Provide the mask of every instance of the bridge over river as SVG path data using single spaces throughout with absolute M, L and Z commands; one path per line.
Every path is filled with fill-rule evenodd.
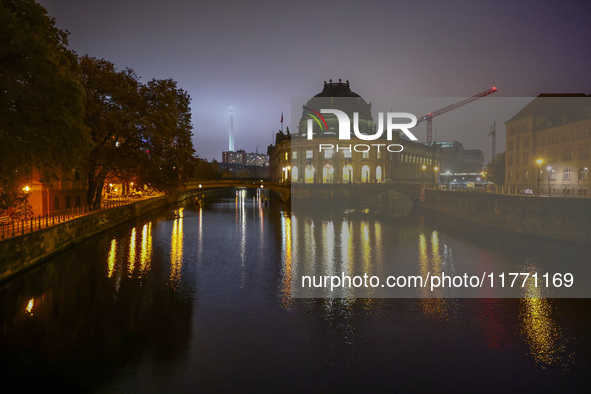
M 407 198 L 414 206 L 418 202 L 422 185 L 415 183 L 356 183 L 324 184 L 318 183 L 310 184 L 271 182 L 258 180 L 225 179 L 227 180 L 199 181 L 193 181 L 185 186 L 189 189 L 242 188 L 257 188 L 270 190 L 276 194 L 282 201 L 302 205 L 329 203 L 334 204 L 361 204 L 384 203 L 396 196 Z

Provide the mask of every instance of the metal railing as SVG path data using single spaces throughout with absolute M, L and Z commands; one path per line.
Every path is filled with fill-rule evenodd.
M 149 197 L 136 198 L 126 197 L 107 199 L 101 203 L 100 207 L 95 207 L 91 205 L 79 206 L 57 211 L 53 211 L 44 215 L 31 216 L 25 219 L 17 220 L 4 219 L 0 218 L 0 240 L 6 239 L 30 233 L 54 226 L 72 219 L 103 210 L 107 210 L 136 202 L 139 200 L 149 198 Z

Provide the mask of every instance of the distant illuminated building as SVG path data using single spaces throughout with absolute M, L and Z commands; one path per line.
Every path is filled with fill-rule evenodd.
M 517 193 L 536 190 L 538 185 L 538 169 L 540 192 L 547 195 L 550 188 L 552 195 L 556 194 L 565 196 L 574 195 L 590 196 L 590 186 L 589 171 L 591 167 L 591 95 L 579 94 L 541 94 L 505 123 L 506 127 L 506 153 L 505 184 L 513 192 Z
M 304 107 L 299 124 L 299 133 L 290 133 L 289 128 L 285 131 L 276 132 L 274 144 L 268 147 L 269 160 L 271 169 L 270 178 L 275 181 L 301 183 L 373 183 L 394 182 L 417 183 L 425 182 L 430 183 L 435 182 L 439 164 L 436 149 L 394 134 L 392 141 L 386 140 L 386 132 L 376 141 L 359 141 L 384 144 L 401 144 L 404 148 L 402 152 L 388 152 L 385 147 L 364 152 L 351 149 L 334 149 L 319 151 L 319 144 L 346 145 L 337 136 L 338 122 L 335 116 L 325 114 L 326 124 L 314 123 L 312 128 L 313 140 L 307 137 L 307 121 L 312 118 L 311 112 L 319 112 L 324 105 L 331 105 L 336 109 L 343 110 L 352 120 L 354 112 L 358 114 L 359 133 L 368 135 L 375 132 L 375 125 L 371 112 L 371 105 L 355 92 L 351 91 L 349 81 L 324 82 L 323 90 L 309 100 Z
M 269 178 L 269 159 L 268 155 L 259 153 L 257 148 L 257 152 L 252 153 L 248 153 L 244 150 L 239 150 L 234 152 L 230 151 L 226 151 L 222 152 L 222 163 L 220 163 L 219 167 L 222 172 L 229 172 L 234 177 L 253 177 L 265 179 Z

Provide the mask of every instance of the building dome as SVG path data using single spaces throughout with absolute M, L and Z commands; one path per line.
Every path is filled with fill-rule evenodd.
M 323 90 L 310 99 L 306 104 L 303 109 L 299 124 L 299 136 L 306 137 L 308 119 L 313 119 L 313 132 L 315 136 L 335 136 L 338 131 L 338 122 L 336 116 L 329 114 L 321 114 L 326 121 L 326 125 L 317 121 L 318 115 L 322 109 L 338 109 L 348 114 L 352 122 L 354 113 L 359 113 L 359 128 L 362 133 L 371 133 L 375 130 L 375 126 L 371 113 L 371 103 L 367 103 L 361 96 L 351 90 L 349 81 L 343 82 L 340 78 L 338 82 L 329 81 L 328 84 L 325 80 Z
M 324 82 L 324 87 L 322 91 L 313 97 L 361 97 L 356 93 L 351 91 L 348 79 L 344 84 L 339 78 L 339 82 L 335 82 L 333 83 L 331 79 L 329 82 L 330 83 Z

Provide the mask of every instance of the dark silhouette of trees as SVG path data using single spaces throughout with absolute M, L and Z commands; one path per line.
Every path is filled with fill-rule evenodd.
M 124 183 L 135 182 L 148 185 L 153 189 L 164 191 L 172 190 L 184 182 L 192 172 L 191 159 L 193 154 L 190 97 L 172 79 L 158 80 L 154 79 L 145 84 L 140 83 L 134 72 L 130 69 L 118 70 L 108 61 L 85 56 L 80 59 L 86 100 L 86 113 L 85 120 L 93 142 L 93 147 L 88 158 L 89 187 L 87 196 L 89 204 L 99 204 L 102 190 L 107 178 L 120 180 Z
M 20 190 L 33 165 L 39 170 L 43 181 L 47 182 L 59 169 L 76 169 L 89 151 L 89 137 L 83 123 L 83 91 L 79 76 L 79 68 L 75 54 L 67 48 L 67 33 L 55 27 L 55 21 L 42 6 L 32 0 L 1 0 L 0 5 L 0 211 L 4 211 L 22 197 Z
M 497 154 L 495 158 L 486 166 L 485 177 L 486 181 L 488 181 L 500 186 L 504 185 L 505 181 L 505 152 L 501 153 L 502 154 Z

